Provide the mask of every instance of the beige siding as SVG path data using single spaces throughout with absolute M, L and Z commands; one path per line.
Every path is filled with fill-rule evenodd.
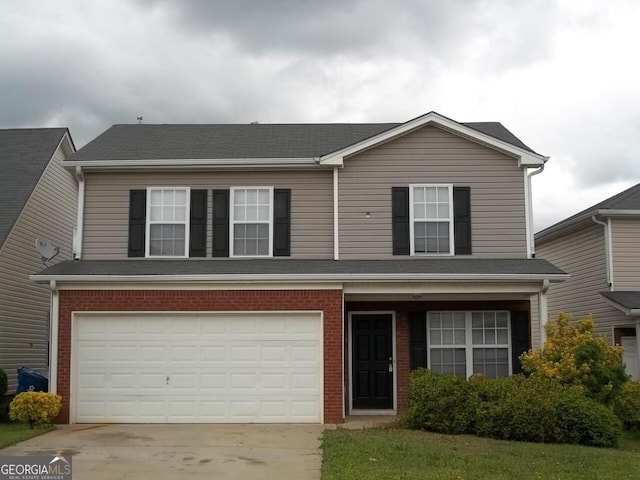
M 549 241 L 536 246 L 536 256 L 548 260 L 571 275 L 570 279 L 563 283 L 551 285 L 548 293 L 549 321 L 557 318 L 558 313 L 563 311 L 570 314 L 576 319 L 592 314 L 596 324 L 596 333 L 605 333 L 612 342 L 612 329 L 614 325 L 626 322 L 624 314 L 606 302 L 598 292 L 608 290 L 606 275 L 605 239 L 603 226 L 594 224 L 583 229 Z M 535 323 L 532 327 L 536 336 L 540 318 L 536 316 Z
M 392 257 L 391 187 L 420 183 L 446 183 L 471 187 L 472 230 L 472 251 L 474 256 L 493 257 L 526 257 L 525 200 L 523 171 L 517 167 L 517 160 L 433 126 L 427 126 L 417 131 L 346 160 L 344 168 L 339 172 L 339 194 L 340 258 L 345 259 Z
M 640 288 L 640 219 L 632 219 L 612 218 L 611 221 L 613 264 L 613 281 L 615 289 L 636 289 Z
M 295 258 L 333 258 L 333 213 L 332 172 L 324 170 L 304 171 L 231 172 L 227 171 L 184 173 L 99 173 L 86 175 L 83 248 L 83 259 L 123 259 L 127 257 L 129 194 L 130 189 L 143 189 L 149 186 L 188 186 L 195 189 L 218 189 L 240 186 L 272 186 L 276 188 L 291 188 L 291 256 Z M 207 253 L 211 255 L 211 236 L 212 202 L 210 194 L 207 225 Z
M 63 155 L 59 149 L 43 175 L 0 252 L 0 367 L 5 369 L 9 377 L 9 392 L 14 392 L 16 387 L 16 370 L 19 365 L 42 370 L 48 370 L 48 349 L 50 296 L 48 287 L 31 282 L 27 276 L 45 268 L 35 247 L 35 239 L 39 237 L 47 238 L 60 248 L 60 252 L 50 264 L 71 258 L 72 234 L 76 219 L 76 207 L 77 187 L 71 175 L 60 165 Z

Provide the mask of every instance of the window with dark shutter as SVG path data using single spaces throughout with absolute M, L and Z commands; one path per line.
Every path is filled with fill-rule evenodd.
M 213 219 L 212 223 L 213 237 L 213 257 L 229 257 L 229 202 L 230 194 L 229 190 L 212 190 L 213 210 Z
M 190 209 L 190 214 L 189 257 L 206 257 L 206 228 L 207 206 L 207 190 L 191 190 Z
M 515 374 L 522 373 L 522 366 L 519 357 L 531 348 L 530 341 L 530 326 L 529 311 L 511 311 L 511 318 L 512 362 L 512 373 Z
M 128 257 L 145 257 L 145 240 L 146 218 L 146 198 L 147 194 L 146 190 L 130 190 L 129 217 Z
M 414 370 L 418 368 L 427 368 L 427 352 L 426 317 L 426 312 L 422 311 L 418 311 L 416 312 L 409 312 L 408 316 L 409 324 L 410 363 L 410 370 Z
M 456 255 L 469 255 L 472 253 L 471 244 L 471 216 L 470 193 L 470 187 L 454 187 L 453 191 L 454 207 L 454 242 Z
M 409 216 L 409 187 L 392 187 L 392 228 L 393 250 L 393 255 L 410 255 L 410 239 Z
M 274 208 L 273 219 L 274 223 L 273 256 L 290 256 L 290 215 L 291 193 L 291 189 L 274 189 Z

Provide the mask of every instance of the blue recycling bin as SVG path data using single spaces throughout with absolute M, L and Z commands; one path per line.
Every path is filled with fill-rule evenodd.
M 18 385 L 16 391 L 17 394 L 27 391 L 39 391 L 48 392 L 48 377 L 44 374 L 32 369 L 25 367 L 20 367 L 17 369 L 18 375 Z

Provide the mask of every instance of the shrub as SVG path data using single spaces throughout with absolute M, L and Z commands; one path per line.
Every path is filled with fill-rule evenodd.
M 583 390 L 587 396 L 609 405 L 617 395 L 621 387 L 628 379 L 622 363 L 622 347 L 609 345 L 605 336 L 594 337 L 595 323 L 590 316 L 574 322 L 569 314 L 561 313 L 556 321 L 551 321 L 546 325 L 547 339 L 543 348 L 526 353 L 521 356 L 523 370 L 528 373 L 539 375 L 558 380 L 562 385 L 575 387 Z
M 0 369 L 0 397 L 4 396 L 6 393 L 8 389 L 8 379 L 6 373 L 3 369 Z
M 627 429 L 634 431 L 640 432 L 640 381 L 636 380 L 624 383 L 613 405 L 614 411 L 617 416 L 623 423 Z
M 16 396 L 10 405 L 10 418 L 24 423 L 28 423 L 32 429 L 35 425 L 42 424 L 48 424 L 52 422 L 58 414 L 62 405 L 62 397 L 53 393 L 41 392 L 22 392 Z
M 570 392 L 565 392 L 560 398 L 555 412 L 557 437 L 551 441 L 559 443 L 575 443 L 598 447 L 611 447 L 617 445 L 622 434 L 622 424 L 610 408 L 589 398 Z
M 409 403 L 405 419 L 407 425 L 411 428 L 451 434 L 468 433 L 473 432 L 473 425 L 479 401 L 474 390 L 466 379 L 456 376 L 433 373 L 425 369 L 418 369 L 411 373 L 409 391 Z

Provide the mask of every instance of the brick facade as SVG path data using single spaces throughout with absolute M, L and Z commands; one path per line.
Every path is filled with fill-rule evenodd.
M 110 311 L 262 311 L 287 310 L 323 310 L 324 358 L 324 423 L 343 423 L 342 348 L 342 290 L 252 290 L 248 291 L 186 290 L 61 290 L 59 302 L 59 331 L 57 392 L 63 397 L 63 406 L 57 421 L 61 423 L 69 423 L 71 335 L 71 318 L 73 312 Z

